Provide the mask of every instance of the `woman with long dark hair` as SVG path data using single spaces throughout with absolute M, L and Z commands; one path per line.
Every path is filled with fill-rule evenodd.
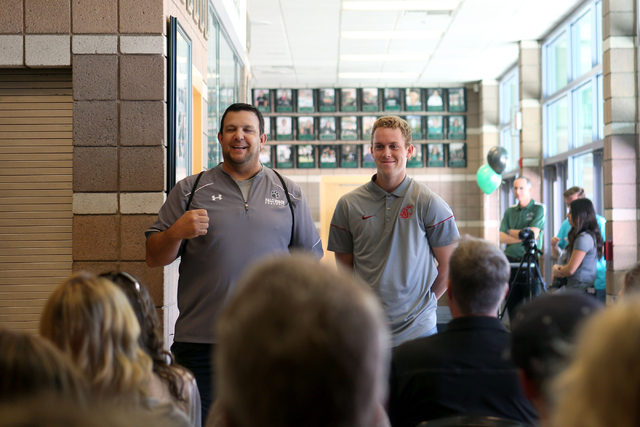
M 603 255 L 603 241 L 592 202 L 588 198 L 575 199 L 570 203 L 567 217 L 571 226 L 567 239 L 568 245 L 559 260 L 561 264 L 553 265 L 553 279 L 566 278 L 566 287 L 570 289 L 585 291 L 595 283 L 596 275 L 597 260 Z

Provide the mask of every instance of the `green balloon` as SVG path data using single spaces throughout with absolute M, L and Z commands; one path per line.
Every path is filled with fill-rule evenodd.
M 480 189 L 486 194 L 490 194 L 499 187 L 502 181 L 501 175 L 496 173 L 488 164 L 485 164 L 480 167 L 477 172 L 477 182 Z

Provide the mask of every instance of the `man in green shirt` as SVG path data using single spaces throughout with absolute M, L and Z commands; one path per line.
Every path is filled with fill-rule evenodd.
M 532 186 L 531 181 L 524 176 L 515 180 L 513 189 L 515 197 L 519 203 L 510 207 L 506 210 L 500 226 L 500 243 L 506 244 L 505 254 L 511 263 L 520 262 L 525 253 L 525 249 L 519 236 L 520 231 L 525 228 L 530 228 L 534 234 L 537 242 L 538 248 L 542 248 L 542 234 L 545 222 L 545 206 L 535 202 L 531 196 Z M 506 304 L 510 319 L 512 319 L 513 309 L 530 293 L 522 283 L 517 283 L 510 291 Z M 533 295 L 537 295 L 540 291 L 536 280 L 531 290 Z M 515 277 L 516 269 L 512 268 L 511 283 Z M 521 274 L 518 279 L 525 275 Z

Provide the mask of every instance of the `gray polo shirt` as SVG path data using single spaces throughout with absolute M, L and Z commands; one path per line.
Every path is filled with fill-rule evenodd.
M 246 203 L 240 189 L 231 176 L 219 165 L 202 175 L 191 204 L 191 209 L 206 209 L 209 216 L 208 234 L 189 240 L 180 262 L 178 286 L 178 307 L 180 312 L 175 329 L 175 341 L 199 343 L 215 343 L 214 322 L 223 307 L 232 294 L 235 282 L 255 261 L 272 254 L 287 253 L 291 237 L 292 217 L 281 182 L 272 170 L 265 167 L 255 176 Z M 310 213 L 306 199 L 299 186 L 284 176 L 295 212 L 295 227 L 291 246 L 312 253 L 319 257 L 323 254 L 320 238 Z M 160 210 L 157 220 L 145 233 L 148 238 L 153 233 L 166 230 L 184 214 L 187 202 L 197 175 L 193 175 L 178 182 Z
M 586 232 L 582 232 L 576 236 L 573 249 L 582 251 L 586 253 L 581 263 L 573 275 L 567 277 L 567 283 L 566 288 L 584 291 L 589 287 L 594 285 L 597 275 L 597 248 L 595 238 Z M 562 264 L 567 264 L 571 257 L 573 251 L 565 251 L 558 261 Z
M 451 210 L 444 200 L 425 186 L 407 176 L 400 186 L 389 194 L 374 183 L 375 175 L 372 181 L 343 196 L 338 202 L 331 224 L 328 245 L 329 250 L 340 253 L 352 253 L 354 257 L 354 273 L 373 287 L 381 299 L 389 319 L 394 347 L 407 340 L 422 336 L 436 325 L 436 313 L 437 299 L 430 289 L 438 273 L 431 247 L 447 246 L 459 238 L 459 233 Z

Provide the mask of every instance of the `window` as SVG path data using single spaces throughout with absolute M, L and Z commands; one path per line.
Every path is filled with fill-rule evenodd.
M 547 108 L 547 152 L 549 157 L 567 151 L 569 147 L 568 108 L 567 97 L 565 96 L 550 104 Z
M 500 145 L 507 150 L 509 155 L 507 166 L 504 172 L 510 172 L 518 167 L 518 161 L 520 157 L 520 135 L 519 131 L 516 127 L 516 116 L 519 111 L 519 67 L 515 67 L 501 79 L 499 88 L 500 126 Z
M 576 148 L 577 147 L 589 144 L 598 138 L 597 131 L 594 135 L 593 121 L 593 111 L 592 88 L 593 86 L 590 81 L 589 83 L 582 86 L 573 92 L 574 98 L 573 106 L 574 104 L 577 110 L 575 115 L 576 121 L 576 136 L 574 139 Z
M 567 38 L 566 33 L 562 33 L 545 49 L 547 53 L 548 63 L 548 78 L 547 93 L 550 94 L 554 93 L 565 86 L 568 82 L 567 55 Z
M 572 76 L 576 78 L 585 74 L 593 68 L 596 48 L 593 38 L 591 11 L 591 9 L 575 22 L 572 27 L 574 46 L 574 52 L 575 58 L 573 62 L 575 69 Z

